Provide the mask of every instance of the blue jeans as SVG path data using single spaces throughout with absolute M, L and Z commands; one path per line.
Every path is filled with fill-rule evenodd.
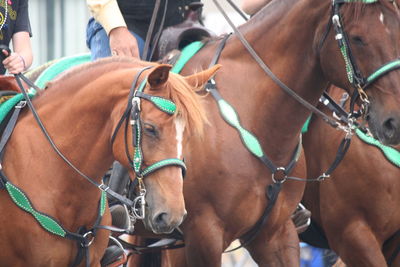
M 106 57 L 111 56 L 111 50 L 109 44 L 109 39 L 107 34 L 101 25 L 92 18 L 90 18 L 87 26 L 86 33 L 86 43 L 91 52 L 91 60 L 93 61 L 97 59 Z M 140 55 L 142 55 L 143 50 L 144 46 L 144 41 L 140 36 L 135 33 L 131 31 L 137 41 Z

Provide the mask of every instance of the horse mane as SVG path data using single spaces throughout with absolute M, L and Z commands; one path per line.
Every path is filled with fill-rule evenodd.
M 78 79 L 75 77 L 82 77 L 83 75 L 90 78 L 92 80 L 102 76 L 117 69 L 127 68 L 131 67 L 144 67 L 153 64 L 149 62 L 144 62 L 140 60 L 134 58 L 124 57 L 107 57 L 95 61 L 82 64 L 67 70 L 62 73 L 54 79 L 46 84 L 45 90 L 41 90 L 39 94 L 35 97 L 37 98 L 40 96 L 45 94 L 57 85 L 62 84 L 68 84 L 69 90 L 74 90 L 74 88 L 80 88 L 84 86 L 89 81 L 86 79 Z M 68 88 L 63 88 L 64 90 Z
M 182 118 L 186 123 L 186 128 L 189 133 L 196 134 L 201 136 L 203 132 L 204 124 L 206 120 L 206 114 L 200 101 L 200 97 L 196 94 L 194 89 L 179 75 L 172 73 L 170 73 L 168 81 L 166 84 L 167 98 L 172 100 L 176 104 L 177 110 L 176 116 Z M 77 79 L 75 78 L 84 75 L 93 79 L 114 71 L 117 69 L 136 68 L 140 68 L 148 66 L 157 66 L 159 63 L 148 62 L 129 57 L 107 57 L 109 58 L 100 59 L 96 61 L 83 64 L 73 68 L 65 72 L 52 81 L 47 84 L 46 88 L 50 89 L 57 84 L 68 84 L 68 88 L 81 88 L 87 83 L 87 79 Z
M 165 89 L 168 91 L 167 98 L 172 100 L 176 104 L 177 110 L 174 117 L 182 118 L 185 122 L 186 127 L 185 128 L 190 136 L 192 134 L 200 136 L 204 133 L 204 123 L 207 122 L 207 118 L 206 113 L 201 102 L 201 96 L 195 93 L 197 88 L 193 88 L 187 83 L 183 77 L 174 73 L 170 73 L 168 81 Z
M 132 67 L 145 67 L 151 65 L 157 65 L 154 63 L 141 61 L 141 60 L 130 57 L 106 57 L 108 58 L 103 58 L 95 61 L 86 63 L 78 66 L 66 71 L 57 77 L 54 82 L 61 80 L 71 78 L 69 77 L 74 76 L 78 73 L 80 73 L 85 70 L 92 70 L 101 71 L 96 75 L 98 76 L 116 69 L 115 65 L 109 63 L 115 63 L 120 66 L 116 68 L 122 68 L 126 66 L 132 65 Z

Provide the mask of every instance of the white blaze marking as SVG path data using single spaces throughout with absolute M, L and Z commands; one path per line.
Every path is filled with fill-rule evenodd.
M 185 123 L 182 119 L 176 118 L 175 121 L 176 134 L 177 146 L 177 158 L 179 158 L 179 160 L 182 156 L 182 148 L 183 138 L 183 134 L 185 127 Z
M 390 34 L 390 31 L 389 30 L 384 23 L 384 16 L 382 12 L 381 11 L 379 18 L 380 22 L 385 26 L 385 31 Z

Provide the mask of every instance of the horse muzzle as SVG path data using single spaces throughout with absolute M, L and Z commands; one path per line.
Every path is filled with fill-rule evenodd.
M 385 116 L 380 119 L 377 113 L 371 110 L 371 112 L 367 115 L 367 119 L 369 127 L 373 136 L 385 145 L 400 145 L 400 114 L 396 114 L 392 112 Z
M 149 230 L 156 234 L 168 234 L 170 233 L 182 223 L 185 218 L 187 214 L 186 210 L 184 210 L 184 213 L 180 216 L 172 216 L 172 214 L 164 211 L 158 212 L 157 213 L 153 215 L 150 213 L 147 214 L 150 215 L 146 217 L 144 221 L 144 224 L 147 230 Z

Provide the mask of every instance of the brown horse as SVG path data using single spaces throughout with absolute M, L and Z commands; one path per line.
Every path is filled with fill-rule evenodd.
M 234 239 L 247 240 L 242 236 L 252 229 L 263 213 L 268 202 L 265 193 L 266 187 L 273 183 L 270 170 L 245 149 L 237 132 L 222 119 L 215 101 L 210 95 L 205 99 L 208 110 L 210 125 L 206 130 L 207 134 L 202 142 L 192 140 L 189 144 L 189 151 L 185 155 L 186 163 L 190 166 L 184 186 L 184 192 L 188 215 L 183 224 L 185 244 L 186 263 L 190 266 L 220 266 L 222 253 Z M 327 84 L 332 83 L 354 92 L 346 74 L 346 65 L 336 40 L 333 26 L 327 27 L 331 22 L 332 1 L 310 0 L 274 0 L 250 20 L 239 28 L 249 42 L 277 76 L 302 97 L 315 105 Z M 262 71 L 241 43 L 236 34 L 228 39 L 219 61 L 223 66 L 215 79 L 218 92 L 237 110 L 244 128 L 248 129 L 258 137 L 264 151 L 277 166 L 285 166 L 291 159 L 297 144 L 301 128 L 310 112 L 288 95 Z M 399 57 L 400 45 L 400 21 L 398 9 L 399 1 L 381 0 L 373 4 L 355 3 L 344 3 L 339 11 L 343 17 L 341 22 L 348 37 L 346 45 L 351 46 L 353 59 L 363 74 L 370 74 L 381 65 Z M 287 179 L 283 186 L 278 199 L 269 215 L 266 224 L 251 243 L 246 246 L 260 266 L 299 266 L 298 238 L 290 216 L 302 196 L 305 183 Z M 372 130 L 384 143 L 400 143 L 400 75 L 398 71 L 393 71 L 373 83 L 366 92 L 369 102 L 369 123 L 374 125 Z M 182 73 L 189 74 L 198 69 L 207 67 L 221 41 L 216 40 L 207 43 L 188 63 Z M 303 159 L 302 157 L 290 176 L 307 177 Z M 180 266 L 177 262 L 171 266 Z M 339 22 L 335 21 L 336 29 Z
M 92 178 L 92 182 L 99 184 L 103 175 L 114 160 L 119 160 L 126 168 L 130 166 L 127 154 L 133 155 L 132 131 L 126 131 L 119 129 L 112 143 L 113 136 L 122 115 L 130 109 L 132 80 L 143 69 L 139 82 L 148 79 L 141 96 L 147 95 L 140 105 L 140 124 L 143 130 L 135 133 L 141 135 L 144 167 L 166 158 L 181 158 L 183 144 L 181 139 L 189 134 L 196 136 L 201 134 L 205 117 L 203 108 L 193 89 L 207 81 L 217 68 L 184 78 L 169 72 L 171 65 L 161 65 L 121 58 L 110 58 L 76 67 L 47 85 L 47 89 L 34 98 L 33 104 L 49 134 L 61 152 L 82 172 Z M 101 191 L 78 174 L 57 155 L 35 121 L 31 111 L 22 110 L 14 131 L 7 143 L 2 164 L 2 186 L 7 188 L 0 191 L 1 215 L 0 266 L 71 266 L 77 253 L 77 239 L 69 238 L 78 236 L 78 247 L 89 246 L 90 266 L 98 266 L 108 242 L 109 231 L 90 228 L 99 224 L 110 225 L 110 216 Z M 169 165 L 145 178 L 147 209 L 146 225 L 154 232 L 168 232 L 180 224 L 186 213 L 183 197 L 181 167 Z M 176 113 L 167 113 L 158 108 L 163 104 L 156 105 L 154 98 L 170 103 L 175 102 Z M 81 226 L 87 227 L 86 231 L 76 233 Z M 153 68 L 143 70 L 149 63 Z M 85 266 L 84 259 L 80 265 Z
M 354 136 L 350 147 L 343 161 L 333 173 L 330 178 L 320 183 L 311 183 L 307 185 L 303 200 L 305 205 L 312 213 L 313 220 L 321 227 L 326 236 L 330 246 L 342 259 L 349 266 L 374 266 L 378 267 L 388 266 L 386 262 L 393 254 L 387 252 L 386 259 L 382 250 L 383 245 L 400 230 L 400 212 L 398 208 L 400 204 L 400 197 L 398 193 L 400 189 L 400 167 L 393 164 L 384 157 L 381 150 L 376 147 L 368 145 L 356 136 Z M 333 129 L 317 118 L 313 118 L 304 137 L 303 143 L 307 161 L 308 177 L 315 177 L 328 168 L 335 156 L 335 152 L 344 134 Z M 339 100 L 344 90 L 334 88 L 328 93 Z M 399 247 L 398 236 L 395 236 L 394 245 Z M 392 266 L 400 266 L 399 256 L 397 256 L 397 264 Z

